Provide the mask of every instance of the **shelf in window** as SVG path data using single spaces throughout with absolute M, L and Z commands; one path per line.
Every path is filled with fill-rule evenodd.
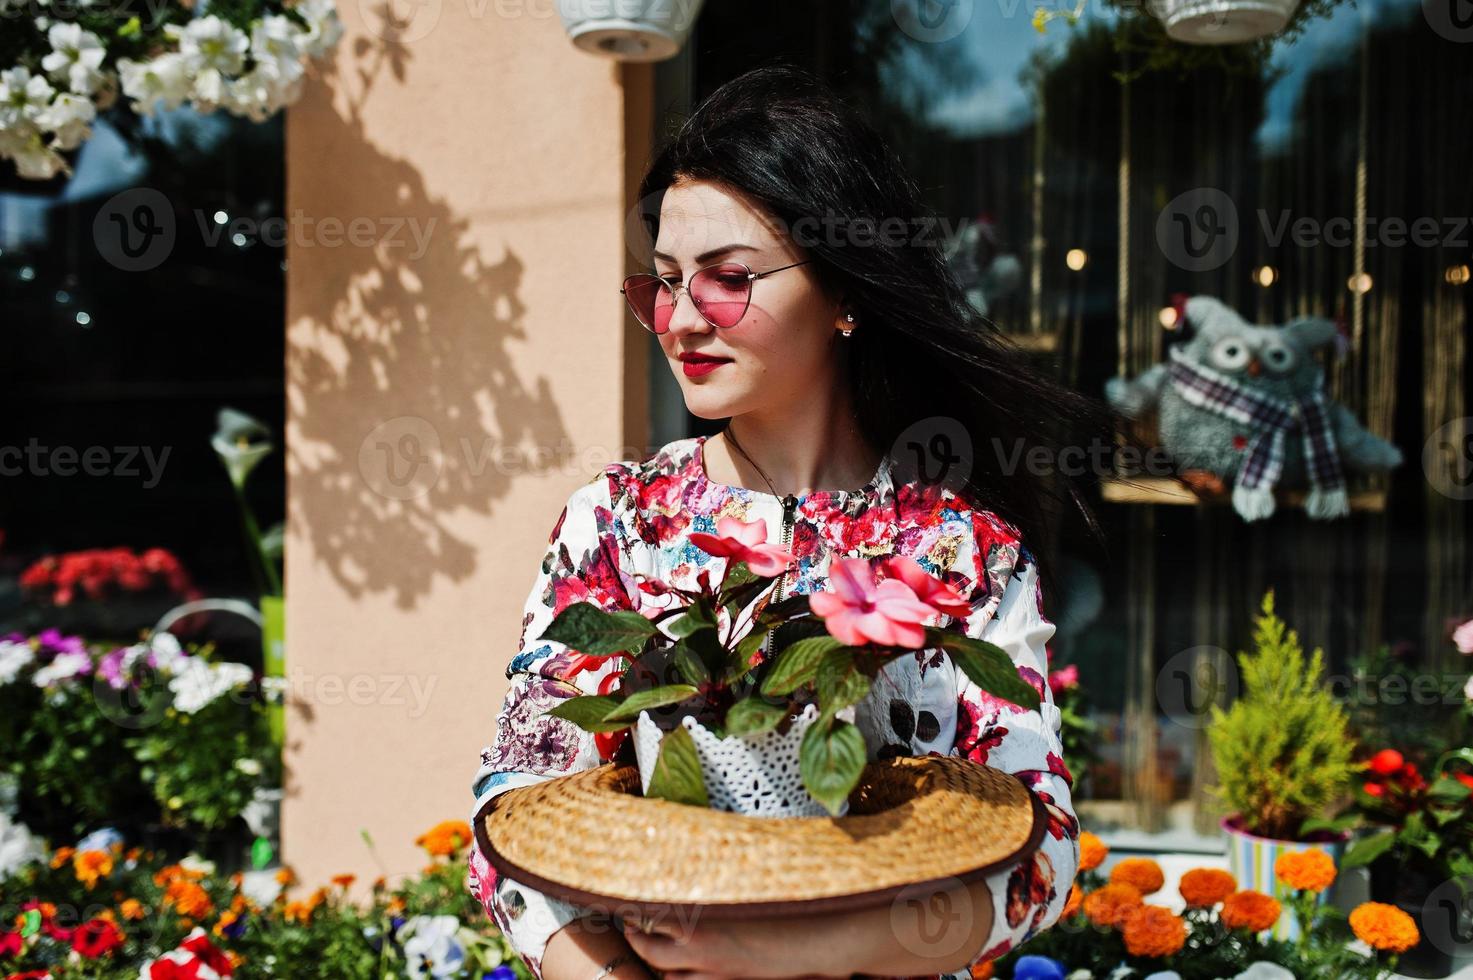
M 1101 482 L 1102 497 L 1108 503 L 1166 505 L 1231 505 L 1231 489 L 1221 493 L 1200 494 L 1179 480 L 1161 477 L 1109 477 Z M 1349 503 L 1352 511 L 1380 513 L 1386 509 L 1387 491 L 1383 486 L 1364 485 L 1349 487 Z M 1276 502 L 1279 508 L 1302 508 L 1307 492 L 1302 490 L 1275 491 Z

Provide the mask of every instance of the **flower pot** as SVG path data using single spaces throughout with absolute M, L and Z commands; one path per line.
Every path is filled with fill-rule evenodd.
M 1396 906 L 1411 916 L 1416 923 L 1420 937 L 1417 945 L 1399 956 L 1395 972 L 1402 976 L 1417 978 L 1446 978 L 1452 973 L 1455 947 L 1467 947 L 1467 939 L 1473 931 L 1468 908 L 1454 882 L 1428 868 L 1402 862 L 1389 854 L 1369 864 L 1369 893 L 1371 900 Z
M 691 733 L 701 765 L 702 774 L 711 808 L 750 816 L 769 817 L 829 816 L 827 809 L 810 795 L 802 783 L 798 751 L 804 734 L 818 717 L 817 707 L 811 704 L 791 718 L 787 732 L 769 731 L 753 735 L 718 737 L 689 715 L 679 721 Z M 647 792 L 664 733 L 646 711 L 641 713 L 636 724 L 633 741 L 643 789 Z
M 1338 869 L 1341 863 L 1349 834 L 1325 832 L 1317 833 L 1302 841 L 1289 841 L 1257 836 L 1242 830 L 1239 817 L 1228 817 L 1219 824 L 1228 838 L 1228 855 L 1230 870 L 1237 880 L 1240 889 L 1259 891 L 1272 896 L 1279 890 L 1274 868 L 1280 854 L 1318 849 L 1329 855 Z M 1275 938 L 1293 940 L 1298 938 L 1299 928 L 1286 902 L 1284 912 L 1270 934 Z M 1319 901 L 1324 903 L 1330 890 L 1319 895 Z
M 1295 11 L 1299 0 L 1151 0 L 1150 9 L 1162 22 L 1169 37 L 1177 41 L 1196 44 L 1236 44 L 1272 35 L 1283 29 Z
M 702 0 L 565 0 L 559 0 L 558 9 L 566 32 L 575 45 L 584 51 L 622 61 L 651 62 L 671 58 L 680 51 L 701 9 Z

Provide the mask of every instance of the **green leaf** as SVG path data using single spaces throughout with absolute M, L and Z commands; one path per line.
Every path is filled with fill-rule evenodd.
M 543 713 L 571 722 L 586 731 L 597 733 L 618 731 L 630 726 L 628 722 L 610 722 L 606 717 L 623 703 L 620 698 L 608 695 L 583 695 L 567 699 Z
M 739 561 L 728 564 L 721 586 L 724 591 L 728 591 L 755 581 L 759 578 L 750 568 L 745 561 Z
M 648 619 L 639 613 L 626 610 L 608 612 L 587 601 L 566 606 L 554 619 L 543 633 L 541 639 L 562 643 L 572 649 L 589 656 L 605 656 L 639 650 L 648 639 L 659 634 L 659 629 Z
M 1445 776 L 1441 776 L 1434 781 L 1429 790 L 1429 795 L 1442 802 L 1453 803 L 1458 803 L 1468 798 L 1473 792 L 1470 787 L 1458 780 Z
M 680 643 L 671 648 L 675 666 L 686 681 L 697 688 L 710 680 L 710 674 L 704 662 L 699 654 L 689 646 L 684 643 Z
M 937 631 L 937 641 L 969 679 L 985 692 L 1031 710 L 1040 708 L 1040 698 L 1036 690 L 1019 676 L 1016 666 L 1004 651 L 993 644 L 959 634 Z
M 773 729 L 787 716 L 787 703 L 775 704 L 754 696 L 735 702 L 728 711 L 726 722 L 728 735 L 744 735 L 755 734 Z
M 806 731 L 800 744 L 800 771 L 806 790 L 832 814 L 837 815 L 842 805 L 859 781 L 866 759 L 865 741 L 857 727 L 847 722 L 840 721 L 829 724 L 820 719 Z
M 603 720 L 607 722 L 624 721 L 627 728 L 627 723 L 636 719 L 641 711 L 681 702 L 698 693 L 698 688 L 684 684 L 676 684 L 657 687 L 635 693 L 627 698 L 605 716 Z
M 697 806 L 708 806 L 709 802 L 695 745 L 689 731 L 682 725 L 678 725 L 674 730 L 664 735 L 646 796 Z
M 250 852 L 252 867 L 257 870 L 267 867 L 272 861 L 274 854 L 270 841 L 264 837 L 256 837 L 251 846 Z
M 777 652 L 761 686 L 762 693 L 769 695 L 786 695 L 813 679 L 824 654 L 842 646 L 841 641 L 827 634 L 800 640 Z
M 1361 823 L 1362 817 L 1357 814 L 1346 814 L 1334 819 L 1324 819 L 1318 818 L 1306 820 L 1301 824 L 1299 836 L 1302 837 L 1322 831 L 1337 834 L 1341 833 L 1354 827 Z
M 677 638 L 685 637 L 703 628 L 714 628 L 716 624 L 715 617 L 707 599 L 703 597 L 690 604 L 682 615 L 673 618 L 668 624 L 671 635 Z
M 1387 852 L 1395 842 L 1395 834 L 1389 830 L 1356 841 L 1346 851 L 1341 862 L 1342 869 L 1346 869 L 1368 865 Z
M 854 652 L 851 648 L 841 648 L 825 653 L 819 662 L 815 675 L 815 679 L 820 705 L 823 713 L 831 717 L 840 710 L 859 701 L 867 695 L 871 686 L 871 679 L 856 667 Z

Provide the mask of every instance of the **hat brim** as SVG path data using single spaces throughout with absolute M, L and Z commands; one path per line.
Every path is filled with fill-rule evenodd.
M 886 759 L 867 765 L 844 817 L 757 818 L 641 796 L 635 767 L 608 765 L 502 793 L 488 804 L 474 827 L 478 844 L 498 874 L 587 909 L 628 917 L 686 913 L 724 920 L 856 910 L 886 904 L 913 890 L 918 895 L 985 876 L 1035 851 L 1041 842 L 1049 819 L 1040 799 L 1014 776 L 960 758 L 931 756 Z

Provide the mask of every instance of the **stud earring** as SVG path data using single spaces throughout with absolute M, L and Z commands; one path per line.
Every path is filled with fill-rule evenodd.
M 847 338 L 851 336 L 853 331 L 853 326 L 841 330 L 841 335 Z M 852 312 L 845 315 L 845 321 L 850 324 L 854 324 L 856 318 Z

